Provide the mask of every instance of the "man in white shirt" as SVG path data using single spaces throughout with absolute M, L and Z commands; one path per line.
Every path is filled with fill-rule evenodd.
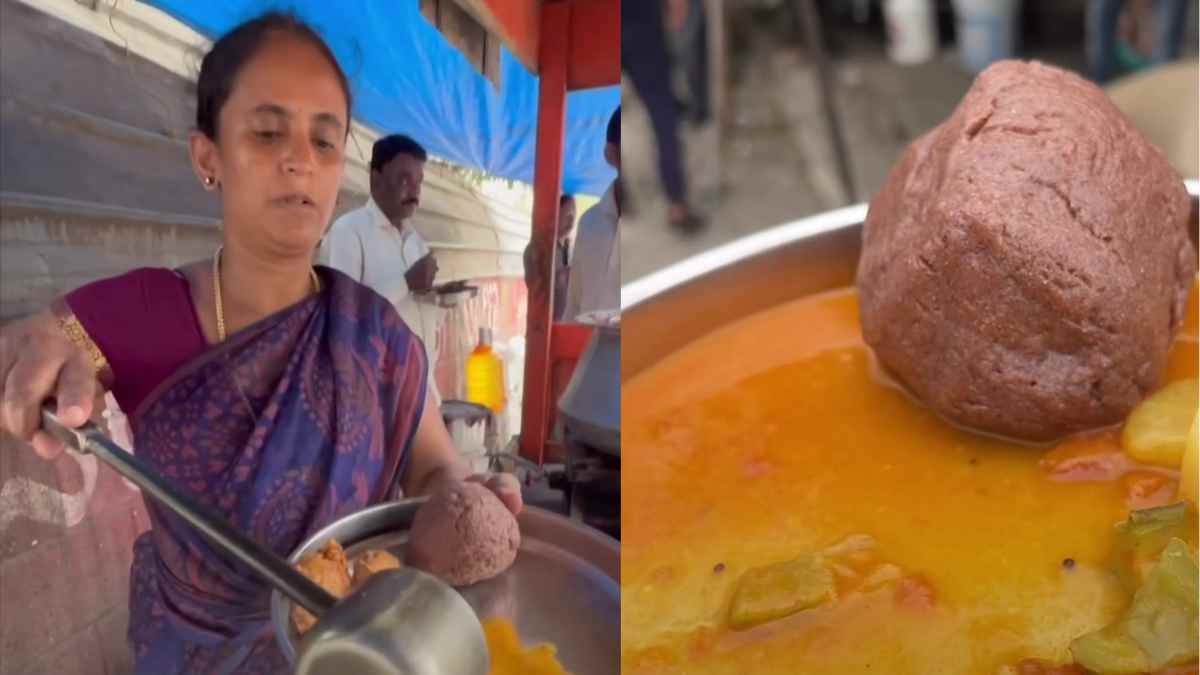
M 407 136 L 391 135 L 378 140 L 373 147 L 370 169 L 370 197 L 364 206 L 345 214 L 334 223 L 324 238 L 317 254 L 317 262 L 339 270 L 381 294 L 395 305 L 399 305 L 411 291 L 427 291 L 432 287 L 437 265 L 428 245 L 408 222 L 418 207 L 427 153 L 421 145 Z
M 619 106 L 609 121 L 604 154 L 606 161 L 618 171 L 618 178 L 609 186 L 600 202 L 584 213 L 579 222 L 574 251 L 571 258 L 567 302 L 563 319 L 571 322 L 586 313 L 603 310 L 620 310 L 620 268 L 619 245 L 620 187 L 620 110 Z
M 345 214 L 334 223 L 324 238 L 317 254 L 317 263 L 337 269 L 379 293 L 394 305 L 411 330 L 422 339 L 429 362 L 429 390 L 437 404 L 441 402 L 434 384 L 433 372 L 437 361 L 437 335 L 441 314 L 438 308 L 420 303 L 411 294 L 432 290 L 438 264 L 427 243 L 409 222 L 419 205 L 427 153 L 419 143 L 405 135 L 392 135 L 380 139 L 373 145 L 370 169 L 370 197 L 364 206 Z
M 574 195 L 565 194 L 560 197 L 559 211 L 554 252 L 554 276 L 553 311 L 552 316 L 554 321 L 563 321 L 566 304 L 570 271 L 571 235 L 575 227 L 576 213 L 576 205 Z M 538 285 L 546 283 L 544 267 L 537 258 L 532 240 L 525 250 L 523 258 L 527 288 L 532 289 Z

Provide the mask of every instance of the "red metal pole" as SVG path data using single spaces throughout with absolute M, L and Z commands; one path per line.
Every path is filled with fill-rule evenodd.
M 544 2 L 541 9 L 539 64 L 539 99 L 534 186 L 534 202 L 531 239 L 544 269 L 546 284 L 540 284 L 528 297 L 525 374 L 520 441 L 520 454 L 527 459 L 542 464 L 548 432 L 548 414 L 551 405 L 550 378 L 551 297 L 554 291 L 553 250 L 562 178 L 562 158 L 566 106 L 568 45 L 570 16 L 570 4 L 564 0 Z

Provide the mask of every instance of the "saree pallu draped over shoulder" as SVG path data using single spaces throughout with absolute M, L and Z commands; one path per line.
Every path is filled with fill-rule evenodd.
M 257 542 L 286 557 L 312 532 L 340 516 L 399 495 L 399 482 L 424 405 L 427 366 L 422 346 L 385 299 L 336 271 L 321 268 L 323 291 L 243 330 L 184 364 L 149 393 L 132 416 L 135 452 L 168 479 L 218 511 Z M 136 541 L 131 575 L 130 630 L 138 673 L 281 673 L 290 671 L 268 628 L 270 587 L 247 568 L 223 556 L 184 521 L 149 499 L 145 500 L 153 527 Z

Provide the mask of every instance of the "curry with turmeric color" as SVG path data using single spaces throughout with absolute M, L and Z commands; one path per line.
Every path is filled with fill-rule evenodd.
M 955 428 L 911 400 L 877 373 L 861 337 L 855 293 L 846 289 L 804 298 L 730 325 L 676 352 L 623 384 L 622 672 L 628 674 L 855 674 L 920 675 L 978 673 L 1075 672 L 1069 647 L 1073 639 L 1112 623 L 1131 602 L 1131 591 L 1112 570 L 1115 527 L 1133 511 L 1177 502 L 1178 470 L 1141 464 L 1122 452 L 1120 427 L 1074 437 L 1050 447 L 1032 447 Z M 1197 377 L 1196 290 L 1190 315 L 1174 349 L 1166 381 Z M 1194 506 L 1187 545 L 1196 552 Z

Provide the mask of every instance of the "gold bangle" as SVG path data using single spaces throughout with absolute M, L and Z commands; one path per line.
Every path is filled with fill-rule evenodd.
M 85 351 L 97 374 L 102 374 L 109 369 L 110 364 L 98 346 L 91 338 L 84 327 L 73 314 L 58 315 L 58 325 L 63 334 L 74 344 Z

